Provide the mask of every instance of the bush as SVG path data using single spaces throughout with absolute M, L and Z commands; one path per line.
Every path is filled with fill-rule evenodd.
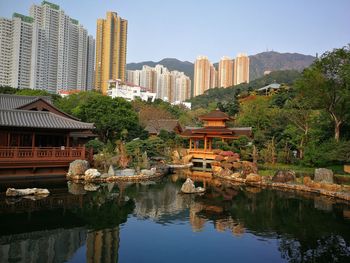
M 94 153 L 96 153 L 100 151 L 102 151 L 102 150 L 105 146 L 105 144 L 96 138 L 96 139 L 91 140 L 87 142 L 85 146 L 89 149 L 89 148 L 93 148 Z

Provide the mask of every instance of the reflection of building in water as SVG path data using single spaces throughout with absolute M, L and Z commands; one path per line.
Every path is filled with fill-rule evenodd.
M 80 226 L 76 228 L 66 229 L 60 229 L 41 231 L 5 236 L 0 237 L 0 262 L 49 262 L 58 263 L 67 261 L 73 256 L 77 249 L 81 247 L 85 242 L 86 234 L 86 230 Z
M 227 230 L 233 231 L 232 232 L 232 234 L 236 236 L 241 236 L 244 234 L 245 230 L 244 226 L 240 223 L 236 222 L 235 220 L 230 217 L 226 219 L 219 219 L 215 221 L 215 229 L 219 232 L 224 232 Z
M 113 262 L 118 262 L 119 238 L 119 226 L 111 229 L 106 229 L 95 231 L 89 231 L 87 235 L 87 262 L 91 263 L 100 262 L 106 263 Z
M 190 223 L 192 227 L 193 232 L 198 232 L 202 231 L 207 221 L 206 219 L 197 215 L 197 213 L 203 210 L 205 206 L 200 203 L 192 203 L 190 206 Z

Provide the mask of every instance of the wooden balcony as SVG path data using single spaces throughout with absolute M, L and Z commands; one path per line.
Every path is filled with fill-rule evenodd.
M 85 147 L 0 147 L 0 168 L 16 168 L 29 167 L 33 168 L 40 167 L 63 166 L 68 166 L 70 162 L 71 162 L 77 159 L 86 159 L 86 151 Z

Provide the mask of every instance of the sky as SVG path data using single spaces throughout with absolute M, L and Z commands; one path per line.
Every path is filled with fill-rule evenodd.
M 205 55 L 213 62 L 217 62 L 223 56 L 235 57 L 237 53 L 246 53 L 252 55 L 269 50 L 280 52 L 300 53 L 310 55 L 322 54 L 326 51 L 345 46 L 350 42 L 350 0 L 214 0 L 50 0 L 59 5 L 70 17 L 78 20 L 88 30 L 89 34 L 96 35 L 96 19 L 105 17 L 106 11 L 115 11 L 123 18 L 128 20 L 127 62 L 156 61 L 169 57 L 193 62 L 198 55 Z M 15 11 L 29 16 L 29 8 L 33 3 L 40 4 L 41 0 L 0 0 L 0 17 L 11 17 Z

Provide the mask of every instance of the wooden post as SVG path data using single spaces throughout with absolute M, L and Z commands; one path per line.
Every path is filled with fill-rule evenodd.
M 32 148 L 36 147 L 35 146 L 35 132 L 32 132 Z
M 192 148 L 192 138 L 190 138 L 189 145 L 189 150 L 193 149 Z
M 66 145 L 66 147 L 69 147 L 70 139 L 69 134 L 67 134 Z
M 204 149 L 206 152 L 207 148 L 207 138 L 205 135 L 204 140 Z

